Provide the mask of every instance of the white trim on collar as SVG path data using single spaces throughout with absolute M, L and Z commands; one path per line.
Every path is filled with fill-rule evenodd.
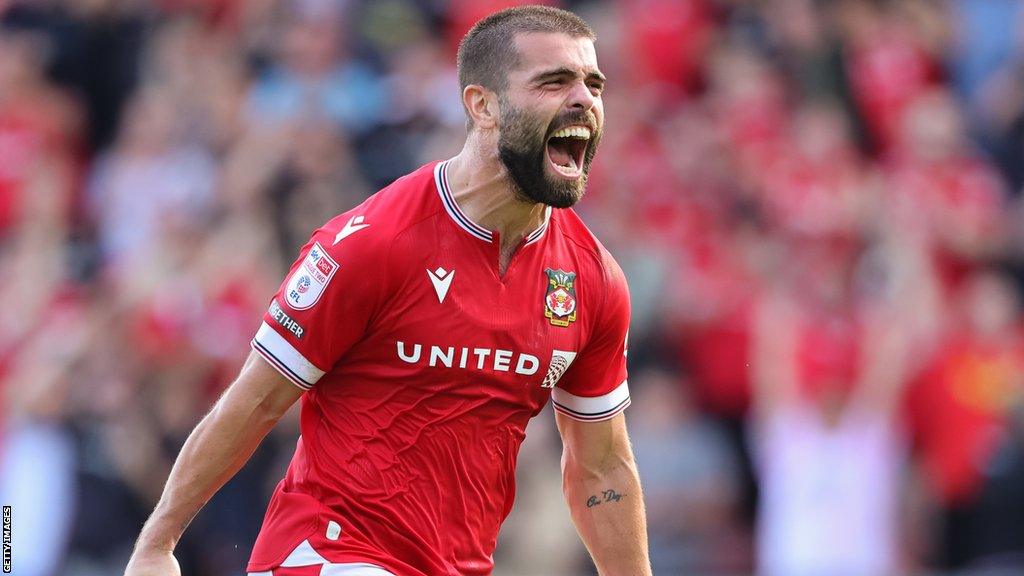
M 447 174 L 447 167 L 451 159 L 435 164 L 434 173 L 436 187 L 446 211 L 455 223 L 472 235 L 486 242 L 493 242 L 492 232 L 473 222 L 459 207 L 452 194 L 449 186 Z M 542 238 L 549 224 L 552 209 L 549 205 L 545 210 L 544 220 L 540 227 L 527 235 L 525 244 L 531 244 Z
M 552 209 L 550 205 L 545 208 L 545 213 L 544 220 L 540 227 L 527 236 L 525 244 L 530 244 L 539 240 L 547 230 L 551 215 Z

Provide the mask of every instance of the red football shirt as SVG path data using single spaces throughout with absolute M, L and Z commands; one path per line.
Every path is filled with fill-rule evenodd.
M 277 487 L 247 569 L 251 572 L 271 570 L 305 540 L 329 563 L 368 562 L 404 576 L 490 574 L 499 527 L 513 505 L 515 460 L 528 422 L 552 398 L 556 410 L 583 421 L 610 419 L 630 404 L 624 355 L 630 307 L 625 279 L 619 267 L 572 210 L 548 210 L 545 224 L 522 240 L 503 277 L 498 273 L 499 234 L 480 227 L 463 214 L 448 190 L 445 163 L 433 163 L 407 175 L 316 231 L 302 250 L 251 345 L 294 384 L 308 391 L 301 400 L 301 438 L 284 480 Z

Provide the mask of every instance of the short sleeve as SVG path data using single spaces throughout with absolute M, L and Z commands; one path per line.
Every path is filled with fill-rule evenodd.
M 343 229 L 331 223 L 316 231 L 304 247 L 272 300 L 251 345 L 261 356 L 298 387 L 308 390 L 326 373 L 330 371 L 339 358 L 364 335 L 381 298 L 385 255 L 371 231 L 356 235 L 350 218 Z
M 623 274 L 615 262 L 606 256 L 605 268 L 606 272 L 605 293 L 599 316 L 587 342 L 552 392 L 553 405 L 556 410 L 575 419 L 586 421 L 600 421 L 609 419 L 621 412 L 631 403 L 628 389 L 626 361 L 628 329 L 630 320 L 630 306 L 628 288 Z

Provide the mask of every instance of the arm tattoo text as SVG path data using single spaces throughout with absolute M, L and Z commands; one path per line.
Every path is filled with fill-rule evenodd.
M 604 491 L 599 495 L 593 495 L 588 498 L 586 504 L 588 508 L 594 507 L 606 502 L 618 502 L 626 495 L 617 492 L 613 489 L 609 489 Z

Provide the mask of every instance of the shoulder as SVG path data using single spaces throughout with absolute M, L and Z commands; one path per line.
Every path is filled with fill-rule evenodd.
M 591 262 L 601 274 L 607 293 L 628 297 L 628 289 L 624 274 L 618 263 L 613 256 L 586 225 L 575 211 L 571 209 L 558 209 L 553 211 L 554 230 L 566 241 L 570 249 L 577 253 L 577 257 L 582 260 Z
M 429 202 L 433 184 L 432 166 L 428 165 L 396 181 L 350 210 L 336 216 L 314 231 L 294 262 L 284 289 L 286 301 L 293 310 L 304 310 L 313 306 L 324 293 L 328 301 L 334 301 L 343 294 L 351 300 L 364 303 L 373 301 L 380 296 L 382 287 L 392 275 L 391 268 L 394 240 L 417 222 L 432 218 L 440 208 L 440 201 Z M 344 291 L 327 287 L 333 282 L 334 286 L 345 285 Z
M 441 209 L 434 183 L 434 163 L 430 163 L 403 177 L 377 192 L 355 207 L 334 217 L 314 232 L 311 243 L 319 242 L 329 255 L 355 253 L 372 258 L 381 257 L 388 251 L 394 239 L 407 229 L 424 220 L 432 217 Z

